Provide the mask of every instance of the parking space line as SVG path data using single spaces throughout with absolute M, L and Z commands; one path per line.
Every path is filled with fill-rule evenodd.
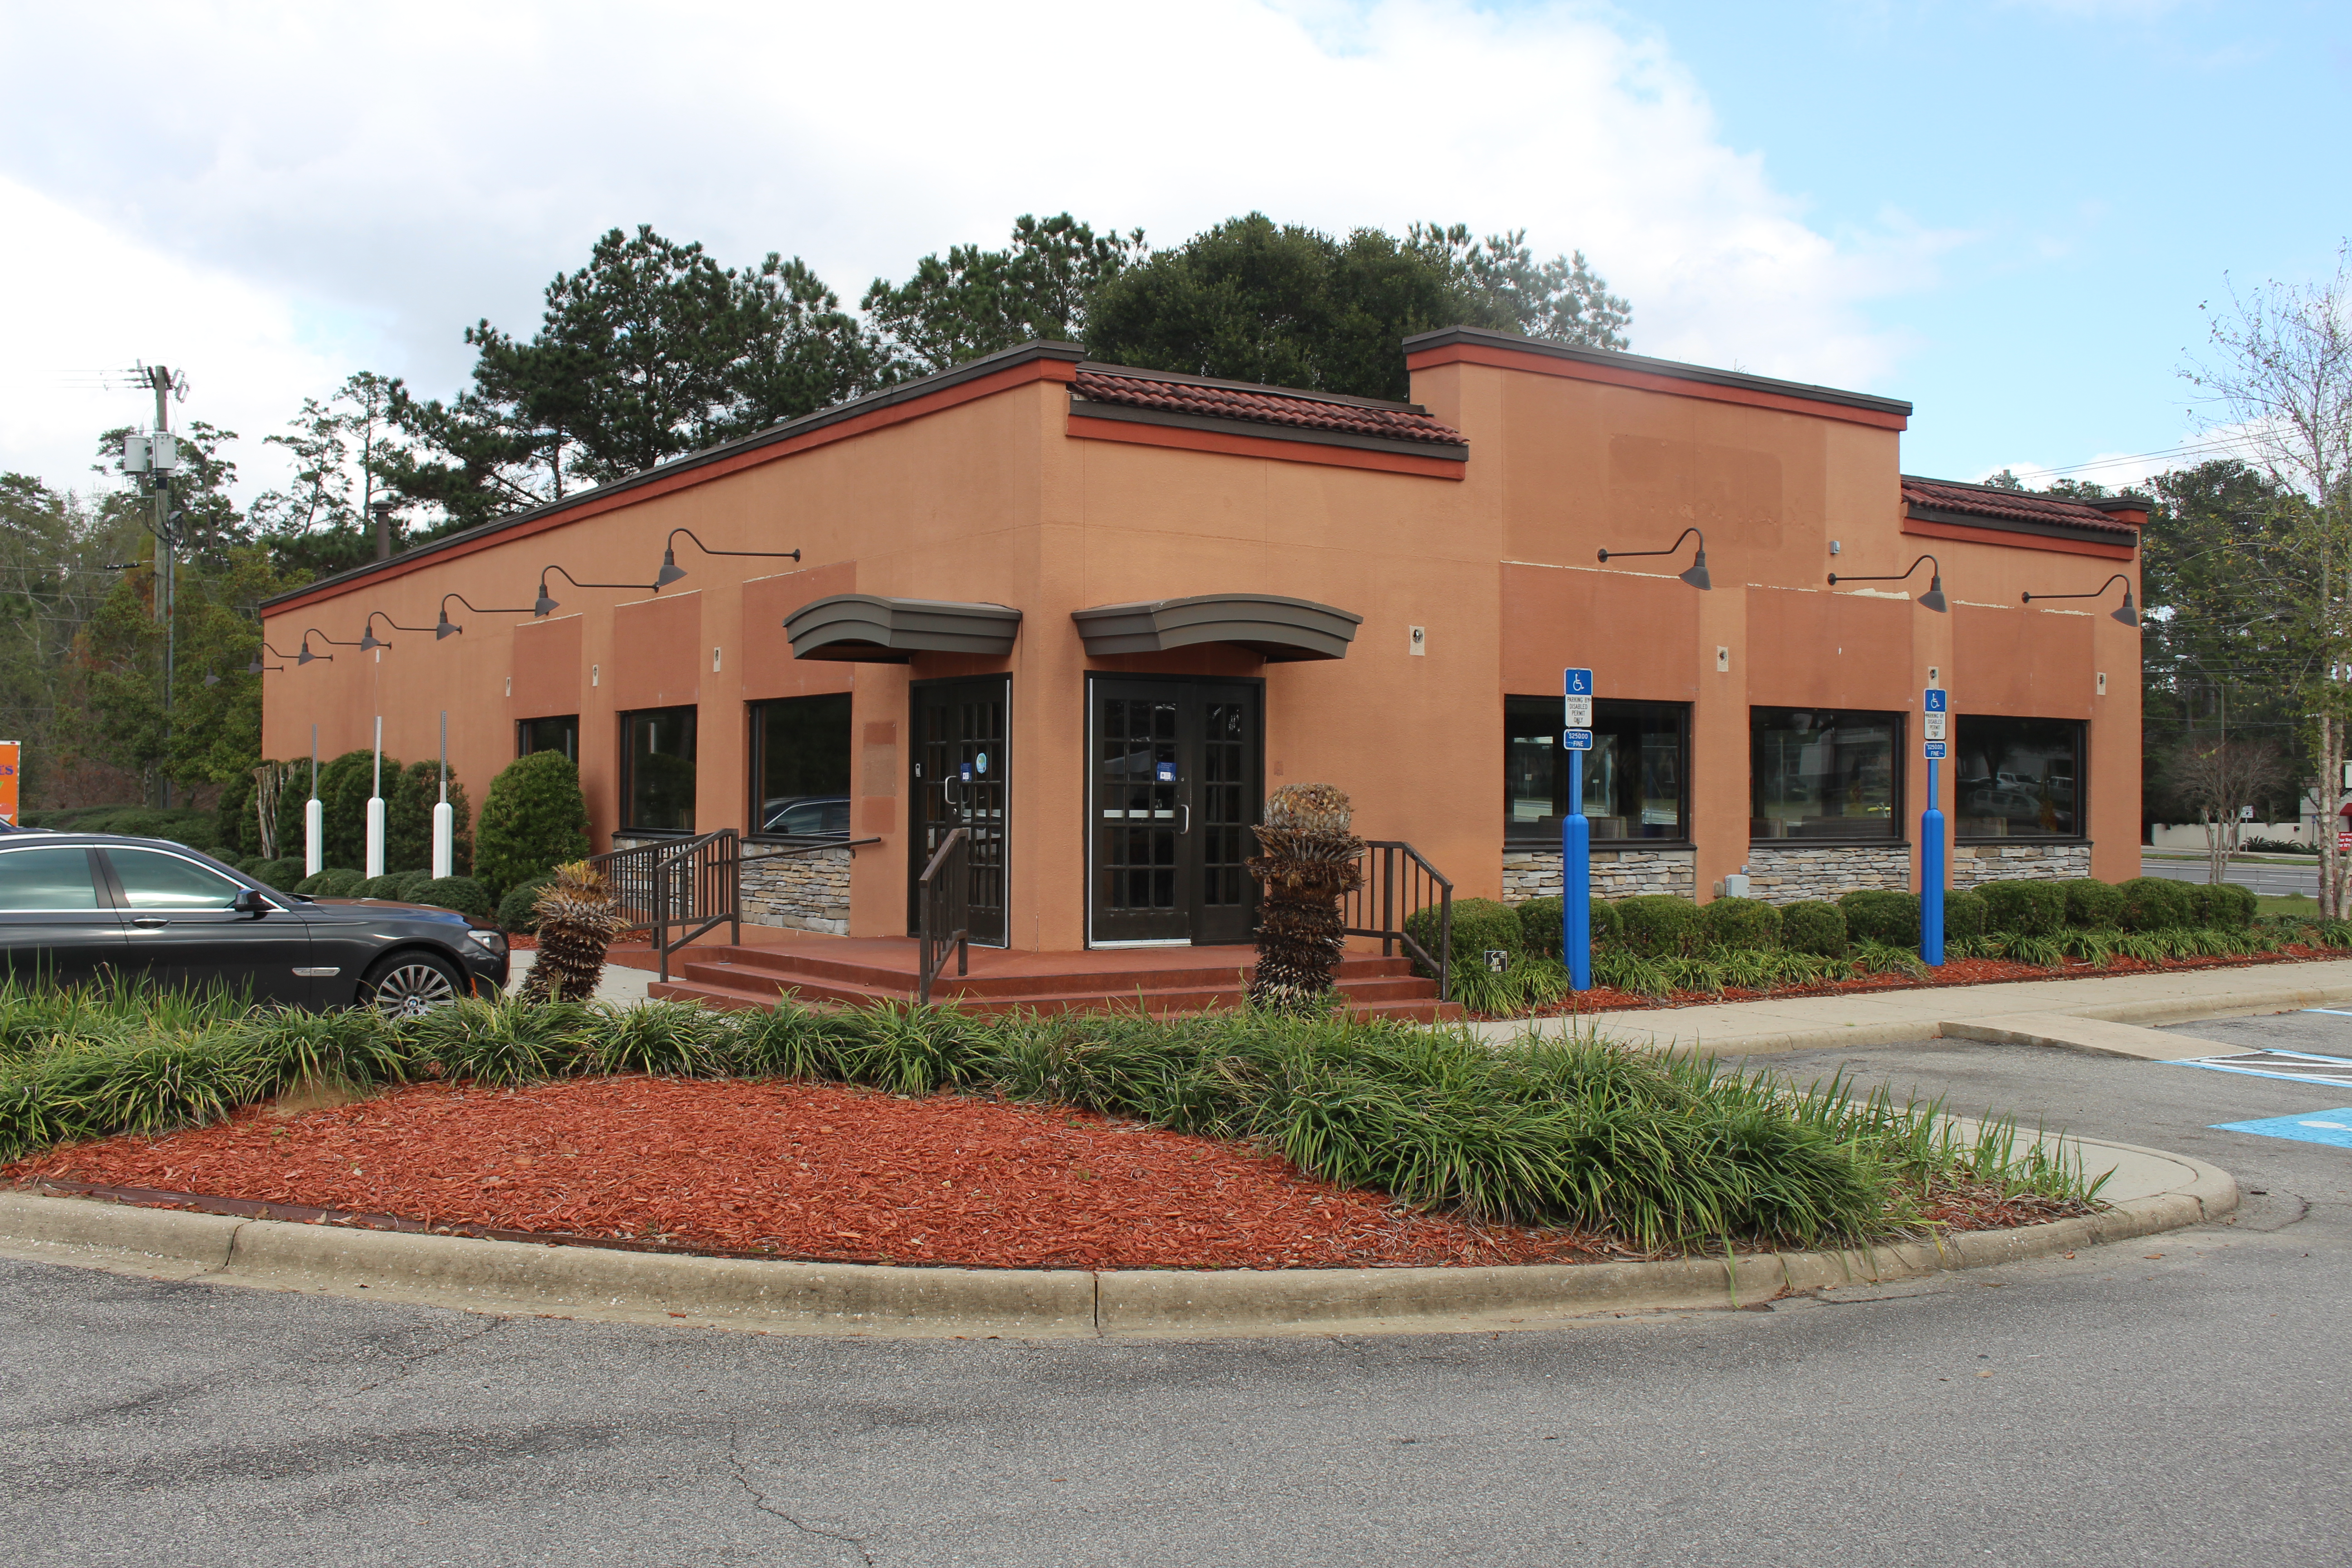
M 2212 1130 L 2234 1131 L 2352 1149 L 2352 1107 L 2330 1110 L 2215 1125 Z

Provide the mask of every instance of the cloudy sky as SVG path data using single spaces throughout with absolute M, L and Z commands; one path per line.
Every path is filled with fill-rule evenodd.
M 2003 466 L 2126 481 L 2200 428 L 2181 370 L 2231 285 L 2326 274 L 2351 222 L 2341 130 L 2352 68 L 2352 8 L 2258 0 L 1829 0 L 1629 6 L 1436 0 L 845 5 L 690 4 L 113 5 L 104 10 L 0 0 L 0 468 L 85 486 L 94 432 L 141 417 L 142 402 L 92 374 L 142 360 L 184 367 L 194 390 L 177 415 L 237 429 L 248 490 L 277 474 L 261 437 L 357 368 L 446 395 L 467 373 L 461 329 L 481 317 L 528 333 L 548 279 L 580 263 L 597 233 L 643 222 L 743 264 L 773 250 L 803 256 L 846 298 L 950 243 L 1001 240 L 1014 215 L 1066 210 L 1167 243 L 1247 209 L 1330 229 L 1433 220 L 1524 229 L 1540 253 L 1579 247 L 1633 306 L 1636 351 L 1912 398 L 1907 469 L 1971 479 Z

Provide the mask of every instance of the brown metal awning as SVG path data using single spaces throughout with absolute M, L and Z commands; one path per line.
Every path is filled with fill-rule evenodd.
M 916 652 L 946 652 L 1001 656 L 1011 652 L 1022 616 L 1021 610 L 993 604 L 889 598 L 862 594 L 844 594 L 817 599 L 801 607 L 782 621 L 796 658 L 861 662 L 908 663 Z
M 1257 594 L 1226 594 L 1099 606 L 1072 613 L 1090 656 L 1153 652 L 1206 643 L 1226 643 L 1253 649 L 1271 662 L 1343 658 L 1363 617 L 1333 606 L 1291 597 Z

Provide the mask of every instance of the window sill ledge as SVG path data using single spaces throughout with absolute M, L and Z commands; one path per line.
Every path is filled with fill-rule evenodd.
M 1809 837 L 1751 839 L 1750 850 L 1796 850 L 1818 848 L 1910 848 L 1910 841 L 1906 839 L 1878 837 Z
M 2043 837 L 2042 836 L 1955 837 L 1955 847 L 2016 846 L 2032 847 L 2089 847 L 2094 842 L 2086 837 L 2056 836 Z
M 1595 839 L 1590 841 L 1590 848 L 1594 851 L 1623 852 L 1627 851 L 1694 852 L 1696 847 L 1695 842 L 1687 839 Z M 1561 840 L 1555 836 L 1538 838 L 1506 839 L 1504 846 L 1505 852 L 1558 852 L 1561 847 Z

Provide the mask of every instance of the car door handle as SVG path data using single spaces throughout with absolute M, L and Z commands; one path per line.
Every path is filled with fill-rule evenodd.
M 131 917 L 131 924 L 138 929 L 148 930 L 162 929 L 169 923 L 165 917 L 145 916 L 147 917 Z

